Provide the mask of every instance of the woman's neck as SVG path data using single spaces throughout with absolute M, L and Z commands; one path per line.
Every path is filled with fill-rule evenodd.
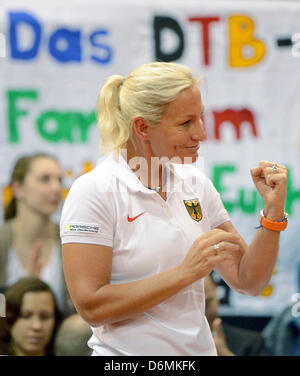
M 51 235 L 52 223 L 49 218 L 50 217 L 43 216 L 38 213 L 26 210 L 26 208 L 18 207 L 18 212 L 17 216 L 14 220 L 13 225 L 17 237 L 21 237 L 24 244 L 31 244 L 38 240 L 44 240 L 48 239 Z
M 127 162 L 132 171 L 134 172 L 143 185 L 149 188 L 153 189 L 157 189 L 162 187 L 163 183 L 163 174 L 164 170 L 163 165 L 158 157 L 154 157 L 150 151 L 144 150 L 136 150 L 132 145 L 128 145 L 127 152 Z

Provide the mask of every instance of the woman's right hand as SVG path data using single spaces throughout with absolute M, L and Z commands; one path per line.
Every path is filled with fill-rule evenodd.
M 213 229 L 196 239 L 185 258 L 179 267 L 193 283 L 209 274 L 215 267 L 219 263 L 228 260 L 233 260 L 233 253 L 241 250 L 240 237 L 230 232 L 219 229 Z M 213 246 L 218 244 L 218 250 Z

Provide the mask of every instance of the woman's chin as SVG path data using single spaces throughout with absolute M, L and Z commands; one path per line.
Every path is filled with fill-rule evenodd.
M 190 153 L 189 155 L 185 155 L 185 156 L 180 159 L 182 159 L 182 163 L 185 164 L 191 164 L 196 162 L 198 158 L 198 153 L 196 152 L 194 153 Z

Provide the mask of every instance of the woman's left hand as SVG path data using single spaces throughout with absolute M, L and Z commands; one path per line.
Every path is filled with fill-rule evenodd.
M 251 173 L 253 181 L 258 191 L 262 197 L 265 204 L 264 213 L 267 218 L 271 220 L 278 220 L 282 218 L 284 213 L 285 201 L 287 190 L 287 179 L 288 173 L 286 167 L 283 165 L 268 161 L 260 161 L 259 166 L 251 168 Z
M 46 264 L 44 259 L 42 258 L 42 254 L 43 244 L 41 240 L 36 240 L 34 244 L 33 249 L 31 255 L 31 267 L 29 273 L 29 274 L 38 278 L 40 278 L 41 270 L 45 264 Z

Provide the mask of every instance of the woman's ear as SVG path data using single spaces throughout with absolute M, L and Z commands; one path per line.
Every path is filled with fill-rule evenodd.
M 150 140 L 150 132 L 151 128 L 150 127 L 144 118 L 140 117 L 137 117 L 133 119 L 133 127 L 136 137 L 141 141 L 142 141 L 146 142 Z
M 17 200 L 21 198 L 22 198 L 23 191 L 23 187 L 22 183 L 18 182 L 19 181 L 14 181 L 11 185 L 11 190 L 12 188 L 13 195 Z

